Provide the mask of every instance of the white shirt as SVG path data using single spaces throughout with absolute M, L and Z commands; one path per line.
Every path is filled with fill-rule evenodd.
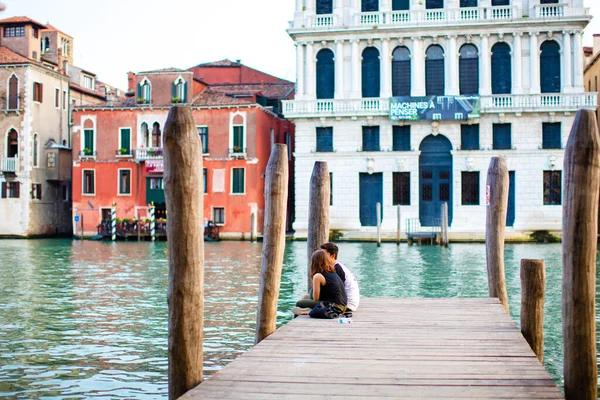
M 360 293 L 358 283 L 356 278 L 353 274 L 349 269 L 339 262 L 336 263 L 344 270 L 345 278 L 345 289 L 347 297 L 347 308 L 352 311 L 356 311 L 358 309 L 360 298 Z

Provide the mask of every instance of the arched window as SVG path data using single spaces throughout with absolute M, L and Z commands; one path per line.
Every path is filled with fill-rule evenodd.
M 331 99 L 334 97 L 335 83 L 334 60 L 334 53 L 329 49 L 322 49 L 317 53 L 316 84 L 316 95 L 317 99 Z
M 410 8 L 410 0 L 392 0 L 392 10 L 394 11 L 409 10 Z
M 442 47 L 438 45 L 431 45 L 426 52 L 426 96 L 435 95 L 445 95 L 445 77 L 444 54 Z
M 48 52 L 50 49 L 50 42 L 48 37 L 47 36 L 44 40 L 44 46 L 43 50 L 44 52 Z
M 38 151 L 39 153 L 38 144 L 38 135 L 39 134 L 35 133 L 33 139 L 33 158 L 33 167 L 37 167 L 38 165 Z
M 479 94 L 479 64 L 477 48 L 471 44 L 465 44 L 460 48 L 459 71 L 459 84 L 460 94 L 463 95 Z
M 8 109 L 15 110 L 19 108 L 19 80 L 17 76 L 13 74 L 9 79 L 8 87 L 9 91 L 8 96 Z
M 151 88 L 150 83 L 148 79 L 144 79 L 139 85 L 138 83 L 138 103 L 150 103 L 151 101 Z
M 541 93 L 559 93 L 561 90 L 561 85 L 560 46 L 556 41 L 550 40 L 552 41 L 546 41 L 541 45 L 540 64 L 540 83 Z
M 492 51 L 491 62 L 491 74 L 492 94 L 510 94 L 512 90 L 512 73 L 511 50 L 508 44 L 500 42 L 494 45 L 491 50 Z
M 182 78 L 178 78 L 172 85 L 172 103 L 185 103 L 187 100 L 187 84 Z
M 145 121 L 141 124 L 141 128 L 142 142 L 143 142 L 145 147 L 152 147 L 151 145 L 152 143 L 148 125 Z
M 392 54 L 393 55 L 392 62 L 392 96 L 410 96 L 411 90 L 411 66 L 410 51 L 405 46 L 400 46 L 395 49 Z
M 426 9 L 437 9 L 444 8 L 444 0 L 426 0 Z
M 150 147 L 162 147 L 161 132 L 160 125 L 158 122 L 154 122 L 153 126 L 152 135 L 152 146 Z
M 374 12 L 379 11 L 379 0 L 361 0 L 361 11 L 364 12 Z
M 333 0 L 316 0 L 316 14 L 332 14 L 333 12 Z
M 7 139 L 6 156 L 9 158 L 14 158 L 18 156 L 19 148 L 19 137 L 18 132 L 14 129 L 12 129 L 8 132 Z
M 380 97 L 380 70 L 379 51 L 374 47 L 366 47 L 362 54 L 362 98 L 376 97 Z

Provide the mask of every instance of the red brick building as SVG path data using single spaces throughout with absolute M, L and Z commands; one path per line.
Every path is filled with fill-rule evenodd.
M 273 143 L 286 143 L 289 147 L 289 167 L 293 171 L 292 151 L 294 128 L 290 122 L 282 118 L 279 112 L 281 100 L 293 98 L 294 84 L 226 60 L 215 65 L 234 64 L 233 70 L 250 82 L 216 83 L 215 73 L 209 76 L 210 84 L 201 78 L 203 69 L 211 69 L 207 63 L 188 71 L 173 68 L 129 74 L 129 99 L 123 102 L 77 107 L 74 112 L 73 147 L 74 160 L 73 175 L 73 213 L 83 218 L 83 224 L 76 228 L 94 236 L 101 221 L 109 218 L 112 203 L 116 203 L 117 218 L 146 218 L 149 202 L 155 203 L 157 218 L 166 218 L 163 185 L 162 143 L 164 126 L 171 104 L 190 104 L 203 145 L 204 175 L 204 219 L 213 221 L 219 226 L 222 238 L 249 238 L 251 231 L 251 213 L 256 215 L 256 233 L 261 235 L 263 226 L 265 170 Z M 290 228 L 293 216 L 293 205 L 290 200 L 288 222 Z M 293 199 L 293 173 L 290 173 L 290 198 Z

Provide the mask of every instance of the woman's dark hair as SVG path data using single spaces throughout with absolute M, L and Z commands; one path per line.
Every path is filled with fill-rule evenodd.
M 337 259 L 339 248 L 338 250 L 338 246 L 333 243 L 329 242 L 328 242 L 321 245 L 320 248 L 327 251 L 330 255 L 336 259 Z
M 310 265 L 311 277 L 313 277 L 317 273 L 331 273 L 335 272 L 334 262 L 329 254 L 325 250 L 321 249 L 312 253 L 311 258 L 311 267 Z

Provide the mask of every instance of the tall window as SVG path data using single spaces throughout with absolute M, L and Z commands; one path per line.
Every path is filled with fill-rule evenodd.
M 432 45 L 427 49 L 426 56 L 426 96 L 436 95 L 440 96 L 445 94 L 445 81 L 444 52 L 441 46 L 437 45 Z
M 56 109 L 60 108 L 60 89 L 56 88 L 55 89 L 54 106 Z
M 332 99 L 334 96 L 335 81 L 334 62 L 334 53 L 329 49 L 322 49 L 317 53 L 316 88 L 316 93 L 317 99 Z
M 213 221 L 215 224 L 222 225 L 225 223 L 225 215 L 224 208 L 222 207 L 214 207 L 213 210 Z
M 6 154 L 8 158 L 15 158 L 18 156 L 19 150 L 19 135 L 18 133 L 15 129 L 11 129 L 8 134 L 7 137 L 7 141 Z
M 152 146 L 150 147 L 162 147 L 162 134 L 161 130 L 160 125 L 158 122 L 154 122 L 152 132 Z
M 393 205 L 410 205 L 410 172 L 393 172 Z
M 364 12 L 375 12 L 379 10 L 379 0 L 361 0 L 361 11 Z
M 541 93 L 559 93 L 561 90 L 561 84 L 560 47 L 556 41 L 550 40 L 552 41 L 546 41 L 541 45 L 540 64 L 540 83 Z
M 122 195 L 127 195 L 131 194 L 131 170 L 129 169 L 120 169 L 119 172 L 119 194 Z
M 207 168 L 203 168 L 203 193 L 208 193 L 208 177 Z
M 119 150 L 121 154 L 131 154 L 131 129 L 129 128 L 121 128 L 120 131 L 120 146 Z
M 19 198 L 20 196 L 20 182 L 2 182 L 1 192 L 1 197 L 4 198 Z
M 426 9 L 437 9 L 444 8 L 444 1 L 442 0 L 426 0 Z
M 479 124 L 474 124 L 470 125 L 464 124 L 461 127 L 461 150 L 480 150 L 479 135 Z
M 8 87 L 8 110 L 15 110 L 19 108 L 19 80 L 16 75 L 12 74 L 9 80 Z
M 333 12 L 333 0 L 316 0 L 316 14 L 332 14 Z
M 83 76 L 83 87 L 90 89 L 93 89 L 93 78 L 89 76 Z
M 362 54 L 362 97 L 367 98 L 380 97 L 380 68 L 379 51 L 374 47 L 366 47 Z
M 470 172 L 464 171 L 461 173 L 462 181 L 462 205 L 479 205 L 479 172 Z
M 561 205 L 561 186 L 562 182 L 561 171 L 543 171 L 543 205 Z
M 42 200 L 42 184 L 38 184 L 34 183 L 31 186 L 31 198 L 33 199 Z
M 236 125 L 238 126 L 233 126 L 233 153 L 243 153 L 245 152 L 244 145 L 244 129 L 243 125 Z
M 172 103 L 185 103 L 187 100 L 187 84 L 182 78 L 178 78 L 172 85 Z
M 498 150 L 503 150 L 512 149 L 511 138 L 511 124 L 507 123 L 502 124 L 493 124 L 493 149 Z
M 232 168 L 232 185 L 231 194 L 245 194 L 245 168 Z
M 150 135 L 148 124 L 144 121 L 141 125 L 141 133 L 143 142 L 145 147 L 152 147 L 152 139 Z
M 83 180 L 82 184 L 83 192 L 84 195 L 94 195 L 95 193 L 95 171 L 93 170 L 83 170 Z
M 148 79 L 144 79 L 139 85 L 138 83 L 138 102 L 141 103 L 150 103 L 151 101 L 151 88 L 150 83 Z
M 36 82 L 34 82 L 33 89 L 33 100 L 36 102 L 42 103 L 43 101 L 43 84 Z
M 316 130 L 316 152 L 334 152 L 333 145 L 333 127 L 317 127 Z
M 39 147 L 38 140 L 38 135 L 39 134 L 35 133 L 33 139 L 33 150 L 32 148 L 33 154 L 33 167 L 38 167 L 38 163 L 39 161 L 38 156 L 39 152 L 38 145 Z
M 393 126 L 393 148 L 392 146 L 393 151 L 411 151 L 410 138 L 410 134 L 411 130 L 409 124 L 404 126 Z
M 84 129 L 84 146 L 83 150 L 84 154 L 89 155 L 94 155 L 95 149 L 94 130 L 92 129 Z
M 392 10 L 396 11 L 400 11 L 409 10 L 410 8 L 410 0 L 392 0 Z
M 44 40 L 44 45 L 42 51 L 42 53 L 46 52 L 50 50 L 50 41 L 48 37 L 47 36 Z
M 468 95 L 479 94 L 479 61 L 477 48 L 471 44 L 465 44 L 460 49 L 459 72 L 459 87 L 461 95 Z
M 512 81 L 511 50 L 509 45 L 503 42 L 499 42 L 492 47 L 491 68 L 491 72 L 492 94 L 510 94 L 512 90 Z
M 405 46 L 400 46 L 395 49 L 392 54 L 393 55 L 392 62 L 392 96 L 410 96 L 411 88 L 411 66 L 410 51 Z
M 208 127 L 206 126 L 198 126 L 197 129 L 198 134 L 201 140 L 202 146 L 203 154 L 207 154 L 209 153 L 208 140 Z
M 561 123 L 542 123 L 542 149 L 561 149 Z
M 363 151 L 380 151 L 380 135 L 379 126 L 362 126 L 362 135 Z

